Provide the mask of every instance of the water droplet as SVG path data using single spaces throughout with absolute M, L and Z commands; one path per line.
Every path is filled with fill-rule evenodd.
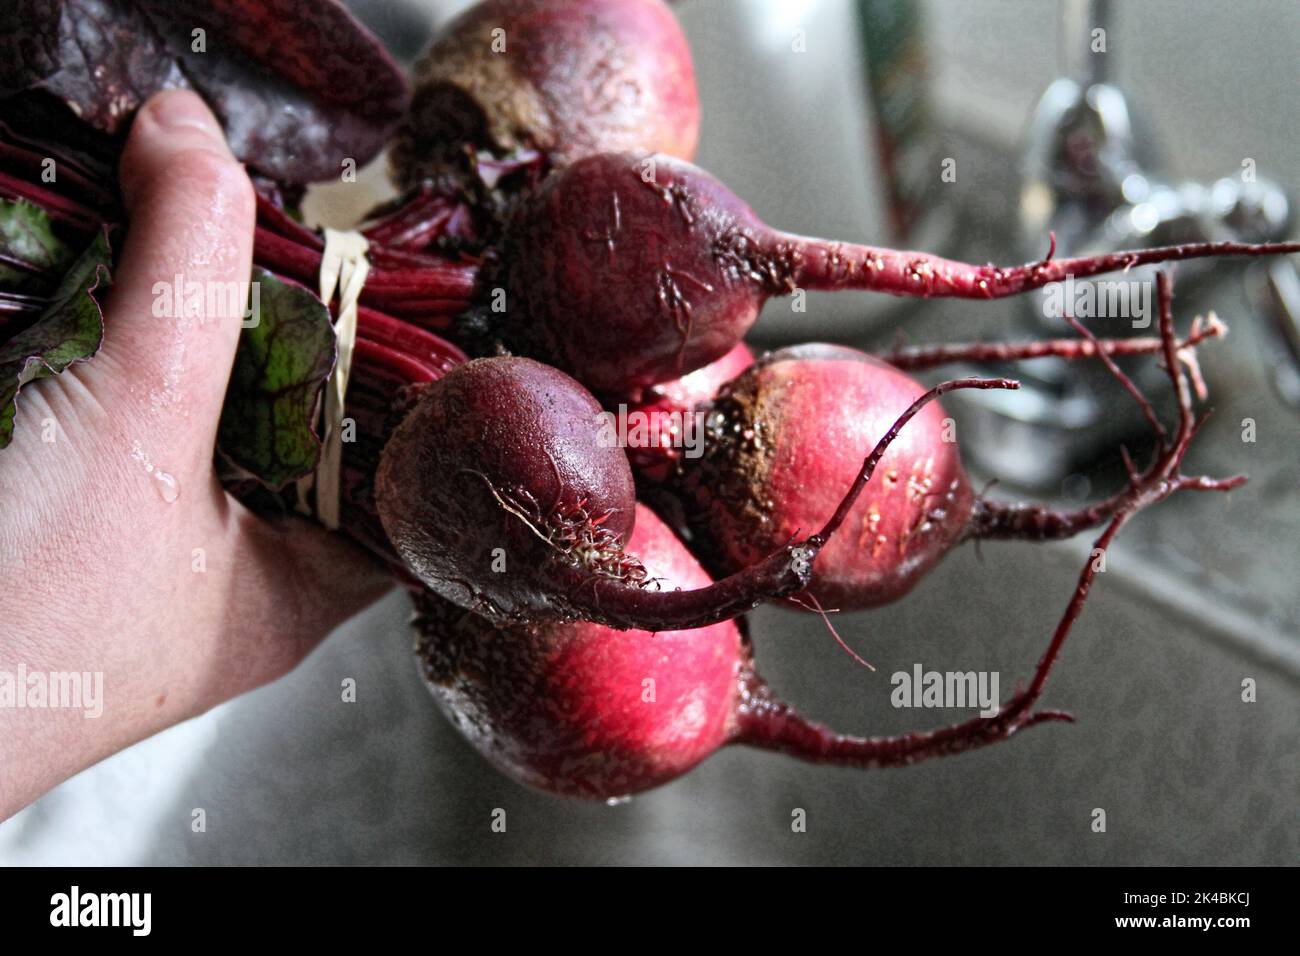
M 155 489 L 163 500 L 168 503 L 173 503 L 178 499 L 180 492 L 179 483 L 174 476 L 155 467 L 138 442 L 134 442 L 130 453 L 132 458 L 143 466 L 145 473 L 150 476 Z
M 154 486 L 163 500 L 168 503 L 174 503 L 178 498 L 180 493 L 179 484 L 176 478 L 170 474 L 151 467 L 150 472 Z
M 626 804 L 631 802 L 633 796 L 629 795 L 625 795 L 607 798 L 605 801 L 606 806 L 612 807 Z

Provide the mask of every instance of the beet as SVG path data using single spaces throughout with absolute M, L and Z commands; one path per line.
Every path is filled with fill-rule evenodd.
M 453 722 L 483 754 L 518 781 L 562 794 L 612 800 L 664 782 L 685 771 L 724 744 L 739 744 L 773 750 L 814 763 L 865 769 L 907 766 L 934 757 L 955 755 L 1006 740 L 1037 724 L 1073 720 L 1066 712 L 1036 709 L 1045 684 L 1103 566 L 1098 560 L 1132 516 L 1180 490 L 1229 491 L 1245 480 L 1184 476 L 1180 466 L 1199 427 L 1173 330 L 1168 277 L 1159 277 L 1161 350 L 1179 409 L 1176 427 L 1166 430 L 1141 392 L 1130 390 L 1156 428 L 1156 448 L 1145 472 L 1136 471 L 1084 564 L 1066 607 L 1029 683 L 991 714 L 933 730 L 883 737 L 845 735 L 806 718 L 775 694 L 754 667 L 748 642 L 730 622 L 688 633 L 622 633 L 591 623 L 546 623 L 509 627 L 495 626 L 427 594 L 418 601 L 416 650 L 426 681 Z M 742 376 L 809 374 L 818 368 L 839 379 L 875 381 L 880 390 L 907 393 L 915 387 L 898 373 L 850 350 L 819 346 L 777 354 Z M 670 586 L 709 591 L 708 576 L 666 526 L 650 511 L 639 507 L 631 547 L 644 556 L 646 568 Z M 860 505 L 850 494 L 839 503 L 831 520 L 815 538 L 832 536 Z M 874 466 L 886 464 L 891 445 L 881 440 L 863 466 L 854 487 L 868 483 Z M 911 417 L 924 419 L 929 409 L 915 401 L 886 434 L 896 437 Z M 1128 388 L 1133 385 L 1102 351 L 1103 360 Z
M 738 678 L 744 653 L 740 631 L 732 620 L 692 631 L 618 631 L 591 622 L 555 622 L 501 627 L 428 593 L 418 599 L 416 651 L 423 675 L 445 713 L 486 758 L 517 781 L 563 795 L 610 799 L 656 786 L 688 770 L 726 741 L 738 692 Z M 662 588 L 700 588 L 711 581 L 683 544 L 645 506 L 638 506 L 630 546 Z
M 940 296 L 992 299 L 1039 288 L 1070 275 L 1080 278 L 1139 265 L 1200 256 L 1255 255 L 1300 251 L 1300 243 L 1265 245 L 1214 243 L 1168 247 L 1078 259 L 1050 259 L 1013 268 L 971 265 L 916 252 L 902 252 L 785 234 L 768 227 L 718 180 L 686 162 L 666 156 L 604 154 L 587 157 L 551 175 L 508 224 L 496 267 L 484 273 L 481 295 L 505 289 L 505 311 L 487 314 L 491 333 L 513 351 L 534 356 L 569 372 L 598 394 L 622 394 L 682 376 L 725 355 L 752 326 L 767 298 L 802 290 L 860 290 L 919 297 Z
M 721 389 L 708 409 L 703 456 L 682 458 L 668 483 L 698 550 L 714 573 L 729 574 L 826 521 L 859 466 L 859 456 L 893 421 L 895 410 L 923 393 L 925 388 L 891 363 L 842 346 L 808 344 L 769 353 Z M 1150 479 L 1130 464 L 1129 485 L 1100 501 L 1067 511 L 1035 503 L 998 501 L 974 494 L 961 463 L 956 425 L 936 403 L 918 414 L 881 457 L 877 477 L 845 515 L 844 531 L 820 549 L 810 587 L 790 600 L 804 607 L 850 610 L 876 606 L 902 598 L 956 544 L 973 539 L 1058 540 L 1104 524 L 1123 510 Z M 1101 341 L 1072 319 L 1080 339 L 1016 344 L 995 343 L 904 349 L 892 354 L 898 362 L 920 369 L 950 361 L 1016 357 L 1096 358 L 1108 367 L 1139 402 L 1158 441 L 1165 433 L 1149 404 L 1115 364 L 1113 355 L 1157 354 L 1186 364 L 1197 381 L 1196 347 L 1227 332 L 1221 321 L 1197 319 L 1181 341 L 1170 328 L 1156 337 Z M 1158 299 L 1165 314 L 1171 309 L 1167 277 L 1159 276 Z
M 392 170 L 399 185 L 409 188 L 462 162 L 467 150 L 498 156 L 536 152 L 557 168 L 594 153 L 623 151 L 660 152 L 693 159 L 698 138 L 699 104 L 689 46 L 673 14 L 661 0 L 486 0 L 473 6 L 446 26 L 417 63 L 411 111 L 392 149 Z
M 600 408 L 593 398 L 561 372 L 527 359 L 500 358 L 471 361 L 429 386 L 389 441 L 376 478 L 376 501 L 383 524 L 401 557 L 418 577 L 443 597 L 491 616 L 517 619 L 561 615 L 573 611 L 543 576 L 554 561 L 617 578 L 637 570 L 624 567 L 620 540 L 633 529 L 635 496 L 630 467 L 622 448 L 601 446 L 597 440 Z
M 892 424 L 898 413 L 926 390 L 899 370 L 854 349 L 825 345 L 805 345 L 779 351 L 760 360 L 722 390 L 709 412 L 704 457 L 683 460 L 681 481 L 701 544 L 722 571 L 744 567 L 789 540 L 825 523 L 860 469 L 863 455 Z M 955 442 L 945 441 L 945 413 L 937 401 L 920 412 L 881 458 L 875 480 L 854 505 L 841 532 L 819 554 L 809 591 L 824 607 L 846 609 L 875 606 L 895 600 L 909 591 L 962 536 L 974 499 Z

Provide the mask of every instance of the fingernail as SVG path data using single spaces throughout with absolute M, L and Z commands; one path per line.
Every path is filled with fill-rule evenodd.
M 166 129 L 174 131 L 189 129 L 199 131 L 212 140 L 224 143 L 224 134 L 210 110 L 199 96 L 187 90 L 172 90 L 157 94 L 149 104 L 150 111 L 159 124 Z

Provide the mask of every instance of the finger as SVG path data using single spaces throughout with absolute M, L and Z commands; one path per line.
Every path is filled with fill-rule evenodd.
M 129 218 L 128 232 L 107 313 L 103 355 L 118 375 L 132 383 L 131 395 L 145 399 L 144 409 L 170 421 L 214 432 L 247 302 L 255 216 L 254 194 L 249 179 L 229 150 L 218 122 L 199 97 L 187 91 L 168 91 L 153 97 L 137 114 L 122 156 L 120 177 Z

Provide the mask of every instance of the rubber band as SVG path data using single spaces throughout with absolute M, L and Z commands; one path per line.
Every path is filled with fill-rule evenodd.
M 322 445 L 320 457 L 314 475 L 299 483 L 299 503 L 304 507 L 308 485 L 315 484 L 315 515 L 325 527 L 335 531 L 339 528 L 343 429 L 345 422 L 345 402 L 356 338 L 359 299 L 370 267 L 366 256 L 368 241 L 358 232 L 327 229 L 323 232 L 325 241 L 319 273 L 319 289 L 321 301 L 329 306 L 337 289 L 339 302 L 334 325 L 337 339 L 337 360 L 326 384 L 321 423 Z

